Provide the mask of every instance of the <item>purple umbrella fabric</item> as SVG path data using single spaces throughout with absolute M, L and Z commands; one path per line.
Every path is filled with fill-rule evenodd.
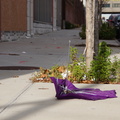
M 74 86 L 70 81 L 62 79 L 58 79 L 53 77 L 51 77 L 51 79 L 54 84 L 56 92 L 56 95 L 57 99 L 73 99 L 75 98 L 79 99 L 94 100 L 100 100 L 110 98 L 116 98 L 117 96 L 116 97 L 116 92 L 115 90 L 101 91 L 100 89 L 86 88 L 80 89 Z

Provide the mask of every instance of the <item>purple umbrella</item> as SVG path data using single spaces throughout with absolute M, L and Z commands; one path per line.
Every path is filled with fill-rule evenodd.
M 53 77 L 51 77 L 51 79 L 55 86 L 56 91 L 56 95 L 57 99 L 71 99 L 76 98 L 80 99 L 93 100 L 98 100 L 110 98 L 115 98 L 117 97 L 116 94 L 115 90 L 103 91 L 102 91 L 99 89 L 88 88 L 80 89 L 74 86 L 70 81 L 62 79 L 57 79 Z

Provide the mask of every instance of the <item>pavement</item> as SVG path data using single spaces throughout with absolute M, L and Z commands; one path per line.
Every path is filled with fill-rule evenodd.
M 0 120 L 54 120 L 52 119 L 61 120 L 101 120 L 120 120 L 119 110 L 120 112 L 120 88 L 119 84 L 75 84 L 76 87 L 81 88 L 98 88 L 102 90 L 110 90 L 114 89 L 117 93 L 117 98 L 102 100 L 95 101 L 91 101 L 79 99 L 61 100 L 57 100 L 55 97 L 55 91 L 53 83 L 33 83 L 29 80 L 33 75 L 35 71 L 38 71 L 38 69 L 34 70 L 23 70 L 20 69 L 16 70 L 0 70 Z M 62 30 L 54 32 L 41 35 L 37 35 L 32 38 L 21 39 L 16 41 L 6 42 L 0 42 L 0 68 L 3 67 L 30 67 L 28 66 L 39 67 L 49 68 L 52 66 L 57 64 L 62 65 L 66 65 L 69 61 L 68 55 L 69 45 L 74 47 L 77 44 L 85 44 L 85 40 L 81 40 L 78 34 L 81 29 L 75 29 L 71 30 Z M 116 56 L 120 59 L 120 47 L 111 47 L 113 51 L 111 57 Z M 107 40 L 106 43 L 114 45 L 120 45 L 120 43 L 116 40 Z M 77 47 L 80 54 L 82 54 L 86 46 Z

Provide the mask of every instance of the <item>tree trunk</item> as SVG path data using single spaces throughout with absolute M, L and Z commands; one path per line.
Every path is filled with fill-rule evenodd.
M 87 70 L 89 70 L 91 63 L 91 62 L 93 59 L 93 57 L 97 55 L 98 51 L 99 39 L 99 27 L 98 12 L 98 7 L 99 3 L 98 5 L 98 0 L 86 0 L 86 62 Z
M 99 0 L 98 11 L 99 11 L 98 14 L 99 25 L 99 29 L 101 27 L 102 23 L 101 17 L 102 9 L 103 0 Z
M 86 0 L 86 62 L 87 70 L 89 70 L 92 59 L 93 61 L 94 47 L 94 17 L 93 13 L 94 15 L 93 8 L 93 0 Z
M 94 0 L 94 8 L 93 6 L 94 12 L 94 27 L 95 27 L 94 31 L 95 29 L 94 33 L 95 37 L 94 35 L 95 42 L 94 40 L 94 53 L 95 51 L 94 56 L 97 56 L 98 52 L 99 44 L 99 22 L 98 13 L 99 15 L 98 10 L 99 4 L 98 0 Z

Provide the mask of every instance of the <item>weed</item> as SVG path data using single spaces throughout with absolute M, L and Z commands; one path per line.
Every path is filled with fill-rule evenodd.
M 81 54 L 79 58 L 78 55 L 78 49 L 76 48 L 70 47 L 70 64 L 69 62 L 68 66 L 61 66 L 57 65 L 53 66 L 49 69 L 45 69 L 41 67 L 39 72 L 36 72 L 33 78 L 32 77 L 33 82 L 40 82 L 38 81 L 50 82 L 50 77 L 54 77 L 62 79 L 68 79 L 72 82 L 76 82 L 78 83 L 86 81 L 84 80 L 89 80 L 89 81 L 93 83 L 105 83 L 116 82 L 116 83 L 120 82 L 120 59 L 119 59 L 116 57 L 114 57 L 114 61 L 112 63 L 109 57 L 111 53 L 111 49 L 107 46 L 106 42 L 103 42 L 99 44 L 99 49 L 98 54 L 95 58 L 91 63 L 91 67 L 90 71 L 86 72 L 87 71 L 86 68 L 85 57 L 82 55 Z M 94 80 L 92 81 L 90 81 L 90 80 Z

